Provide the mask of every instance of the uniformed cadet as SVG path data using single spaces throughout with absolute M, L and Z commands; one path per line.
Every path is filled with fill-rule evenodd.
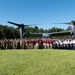
M 24 39 L 22 39 L 22 49 L 24 49 Z
M 2 50 L 4 46 L 4 42 L 2 38 L 1 43 L 1 48 Z
M 62 40 L 61 42 L 59 39 L 60 47 L 60 49 L 64 49 L 64 45 Z
M 35 39 L 34 42 L 34 49 L 39 49 L 39 39 Z
M 73 49 L 75 49 L 75 39 L 73 39 L 72 43 L 73 41 Z
M 29 39 L 29 49 L 31 49 L 31 39 Z
M 46 46 L 48 50 L 50 47 L 49 43 L 49 39 L 48 40 L 47 38 L 46 43 L 47 41 Z
M 70 40 L 70 49 L 74 50 L 72 49 L 74 49 L 73 43 L 73 40 Z
M 4 49 L 7 49 L 7 39 L 2 40 L 4 41 Z
M 11 49 L 11 43 L 10 38 L 8 42 L 9 48 L 7 49 Z
M 13 39 L 10 39 L 10 44 L 11 42 L 10 46 L 10 49 L 13 49 Z
M 38 41 L 38 49 L 42 49 L 43 48 L 43 44 L 42 39 L 39 38 Z
M 33 42 L 31 38 L 29 41 L 29 49 L 33 49 L 34 45 L 33 47 Z
M 26 43 L 24 38 L 23 43 L 23 49 L 26 49 Z
M 36 41 L 35 37 L 33 40 L 32 38 L 33 44 L 33 49 L 35 49 Z
M 34 46 L 33 39 L 31 39 L 31 49 L 34 49 Z
M 0 41 L 0 50 L 1 48 L 1 39 Z
M 13 49 L 16 49 L 16 39 L 13 39 Z
M 26 49 L 29 49 L 29 39 L 26 39 Z
M 49 39 L 50 47 L 52 50 L 52 45 L 54 41 L 53 39 Z
M 46 41 L 43 37 L 42 42 L 43 40 L 43 48 L 46 49 Z
M 23 39 L 19 39 L 20 43 L 20 49 L 23 49 Z
M 20 41 L 21 40 L 17 39 L 17 49 L 20 49 Z
M 53 49 L 56 49 L 57 47 L 57 43 L 55 42 L 57 41 L 53 42 Z

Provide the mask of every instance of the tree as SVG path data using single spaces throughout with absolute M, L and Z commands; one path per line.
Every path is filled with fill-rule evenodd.
M 18 36 L 19 34 L 19 32 L 17 31 L 18 30 L 12 27 L 4 26 L 0 25 L 0 39 L 5 38 L 10 38 L 8 39 L 12 38 L 16 38 L 20 36 Z M 15 31 L 16 31 L 16 32 L 15 33 Z
M 72 29 L 71 26 L 68 26 L 66 30 L 71 30 Z

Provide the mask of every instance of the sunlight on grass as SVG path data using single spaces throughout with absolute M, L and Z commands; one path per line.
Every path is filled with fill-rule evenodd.
M 0 75 L 75 75 L 75 51 L 71 50 L 55 50 L 51 49 L 53 50 L 0 50 Z

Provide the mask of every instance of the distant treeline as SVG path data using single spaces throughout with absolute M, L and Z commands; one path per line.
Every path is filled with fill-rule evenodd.
M 0 25 L 0 39 L 5 38 L 9 39 L 12 38 L 12 39 L 15 38 L 19 38 L 20 37 L 19 34 L 19 29 L 7 26 Z
M 7 26 L 0 25 L 0 39 L 4 38 L 11 39 L 12 37 L 12 39 L 16 38 L 20 38 L 19 29 L 20 28 L 16 28 Z M 36 33 L 34 32 L 39 33 L 47 33 L 56 32 L 65 31 L 64 29 L 55 27 L 51 28 L 52 29 L 47 29 L 39 28 L 36 26 L 34 27 L 27 27 L 25 30 L 25 32 L 31 32 Z M 69 30 L 70 28 L 69 26 L 66 30 Z

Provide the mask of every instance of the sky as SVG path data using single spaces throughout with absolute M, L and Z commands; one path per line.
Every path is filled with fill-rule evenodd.
M 75 0 L 0 0 L 0 24 L 5 25 L 12 26 L 12 27 L 14 26 L 8 23 L 7 22 L 9 21 L 17 23 L 32 24 L 41 24 L 43 25 L 38 25 L 39 28 L 48 29 L 52 28 L 53 27 L 64 28 L 65 30 L 68 26 L 69 25 L 61 24 L 62 25 L 58 24 L 50 24 L 52 23 L 56 23 L 71 22 L 73 20 L 75 20 Z

